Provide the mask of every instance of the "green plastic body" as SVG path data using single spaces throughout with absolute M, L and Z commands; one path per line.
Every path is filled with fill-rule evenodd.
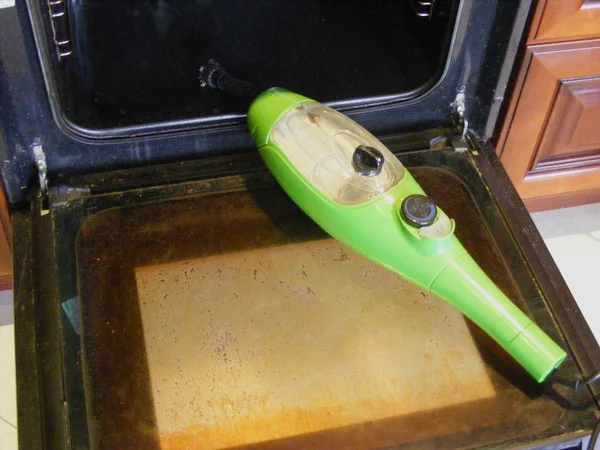
M 400 275 L 449 302 L 487 333 L 540 383 L 566 358 L 566 353 L 503 294 L 471 257 L 453 233 L 442 239 L 421 238 L 417 229 L 404 221 L 399 214 L 400 203 L 410 194 L 426 194 L 408 171 L 398 183 L 382 196 L 359 205 L 348 206 L 339 204 L 322 193 L 301 174 L 286 155 L 271 139 L 271 131 L 282 115 L 304 102 L 314 100 L 280 89 L 275 88 L 264 92 L 251 105 L 248 115 L 249 128 L 265 163 L 284 190 L 299 207 L 331 236 L 363 256 Z

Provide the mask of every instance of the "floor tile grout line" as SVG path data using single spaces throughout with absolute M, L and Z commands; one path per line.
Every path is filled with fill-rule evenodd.
M 16 430 L 17 429 L 16 425 L 13 425 L 13 424 L 2 417 L 0 415 L 0 420 L 1 420 Z

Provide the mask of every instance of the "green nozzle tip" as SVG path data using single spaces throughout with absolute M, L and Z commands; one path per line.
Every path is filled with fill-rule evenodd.
M 566 353 L 535 324 L 531 323 L 515 338 L 504 346 L 516 360 L 540 383 L 544 381 L 555 369 L 559 367 L 566 357 Z

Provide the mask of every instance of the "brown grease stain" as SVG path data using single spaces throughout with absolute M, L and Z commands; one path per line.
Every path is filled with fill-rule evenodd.
M 349 251 L 332 239 L 314 241 L 140 268 L 136 272 L 150 370 L 158 427 L 163 448 L 223 448 L 309 435 L 412 414 L 495 397 L 497 393 L 460 312 L 429 295 L 415 304 L 411 301 L 421 289 Z M 198 273 L 222 273 L 229 283 L 221 284 L 216 278 L 184 279 L 180 273 L 194 267 Z M 335 259 L 343 251 L 346 256 L 342 274 Z M 366 282 L 354 285 L 345 281 L 357 279 L 363 273 Z M 257 286 L 253 281 L 257 272 L 267 281 Z M 232 299 L 238 291 L 243 294 L 243 302 Z M 160 274 L 166 283 L 151 283 Z M 298 272 L 297 261 L 305 261 Z M 164 292 L 171 293 L 164 304 Z
M 469 433 L 479 427 L 496 426 L 498 430 L 507 429 L 505 424 L 515 418 L 514 404 L 489 399 L 441 409 L 433 415 L 427 412 L 403 416 L 396 416 L 365 422 L 335 426 L 343 421 L 335 418 L 347 411 L 347 405 L 337 405 L 317 410 L 304 410 L 297 408 L 279 412 L 263 419 L 248 418 L 235 424 L 207 427 L 195 425 L 174 433 L 164 433 L 159 436 L 161 450 L 224 449 L 235 450 L 294 450 L 299 449 L 326 450 L 332 449 L 361 450 L 372 450 L 390 447 L 402 443 L 406 445 L 415 443 L 425 438 L 431 439 L 453 433 Z M 533 407 L 532 413 L 556 415 L 556 410 Z M 396 405 L 383 401 L 376 405 L 386 410 L 393 410 Z M 373 403 L 366 401 L 354 407 L 372 409 Z M 465 444 L 477 444 L 473 439 Z M 307 427 L 318 431 L 306 432 Z
M 516 388 L 513 381 L 523 379 L 510 364 L 497 364 L 505 356 L 470 325 L 466 327 L 439 300 L 419 290 L 396 289 L 390 296 L 390 283 L 348 317 L 346 328 L 354 329 L 355 338 L 339 340 L 347 345 L 331 349 L 334 356 L 341 350 L 358 358 L 366 368 L 377 368 L 362 392 L 368 396 L 377 389 L 376 378 L 386 368 L 372 329 L 358 320 L 365 315 L 376 324 L 395 313 L 408 319 L 395 337 L 397 349 L 413 348 L 414 358 L 404 362 L 405 371 L 387 374 L 387 390 L 406 393 L 390 402 L 403 412 L 382 406 L 383 398 L 355 398 L 355 402 L 340 402 L 331 385 L 314 386 L 308 407 L 300 408 L 276 395 L 277 378 L 268 373 L 273 361 L 285 362 L 285 355 L 293 355 L 300 370 L 315 355 L 321 363 L 319 371 L 333 364 L 329 354 L 309 355 L 310 351 L 330 345 L 335 334 L 323 334 L 324 345 L 282 347 L 279 352 L 267 344 L 275 337 L 295 336 L 293 322 L 278 320 L 267 307 L 237 324 L 235 332 L 228 328 L 227 318 L 243 315 L 237 306 L 250 303 L 257 288 L 309 309 L 302 315 L 291 309 L 284 317 L 311 324 L 322 333 L 337 330 L 331 326 L 331 315 L 315 315 L 315 306 L 351 305 L 366 295 L 359 290 L 363 280 L 382 284 L 372 266 L 356 267 L 342 248 L 337 254 L 326 253 L 329 260 L 311 258 L 323 253 L 322 249 L 308 244 L 324 241 L 326 236 L 277 189 L 267 189 L 254 194 L 239 192 L 191 198 L 124 210 L 116 209 L 94 216 L 82 229 L 77 243 L 83 319 L 85 372 L 91 440 L 98 449 L 129 448 L 203 448 L 197 434 L 210 429 L 214 440 L 251 428 L 282 429 L 281 437 L 237 448 L 289 449 L 308 448 L 377 448 L 419 441 L 428 449 L 437 443 L 430 439 L 444 435 L 444 444 L 476 446 L 544 429 L 560 415 L 561 409 L 530 386 Z M 462 242 L 492 277 L 517 303 L 522 301 L 489 233 L 463 184 L 447 172 L 434 169 L 420 169 L 412 173 L 448 215 L 461 218 L 469 227 L 456 229 Z M 241 258 L 248 249 L 280 251 L 290 243 L 307 244 L 297 255 L 311 281 L 312 297 L 295 268 L 294 276 L 281 277 L 276 262 L 247 263 L 248 274 L 240 274 Z M 247 367 L 254 367 L 258 378 L 268 376 L 264 388 L 244 393 L 243 384 Z M 346 417 L 348 425 L 335 428 L 339 421 L 325 419 L 340 412 L 340 407 L 364 411 L 360 421 Z M 249 335 L 265 328 L 272 331 L 261 345 L 247 345 Z M 202 374 L 203 365 L 194 351 L 199 348 L 213 359 L 214 369 Z M 226 256 L 223 264 L 198 265 L 198 259 Z M 420 376 L 434 365 L 440 376 L 433 379 Z M 185 272 L 168 273 L 178 261 L 185 262 Z M 257 434 L 250 429 L 242 441 L 256 442 Z M 305 431 L 295 436 L 282 436 L 304 424 Z M 469 370 L 473 361 L 482 363 L 483 372 Z M 300 388 L 290 379 L 282 393 Z M 228 287 L 236 270 L 241 276 L 236 286 Z M 328 283 L 319 288 L 319 278 L 324 270 Z M 352 394 L 352 390 L 342 386 L 341 394 Z M 417 370 L 409 378 L 402 372 Z M 318 404 L 320 393 L 327 405 Z M 331 301 L 326 305 L 321 301 L 329 295 Z M 229 331 L 231 338 L 217 339 Z M 308 370 L 297 383 L 311 375 Z M 161 361 L 156 354 L 170 357 Z M 382 408 L 379 420 L 375 410 Z

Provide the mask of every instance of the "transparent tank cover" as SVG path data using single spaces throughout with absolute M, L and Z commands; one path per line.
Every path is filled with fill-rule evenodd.
M 357 205 L 374 199 L 385 194 L 404 177 L 405 168 L 387 148 L 366 130 L 342 114 L 317 102 L 306 102 L 291 110 L 279 119 L 272 132 L 272 140 L 287 156 L 305 178 L 330 199 L 344 205 Z M 380 173 L 371 176 L 359 174 L 351 163 L 355 151 L 360 145 L 371 147 L 382 153 L 384 159 Z

